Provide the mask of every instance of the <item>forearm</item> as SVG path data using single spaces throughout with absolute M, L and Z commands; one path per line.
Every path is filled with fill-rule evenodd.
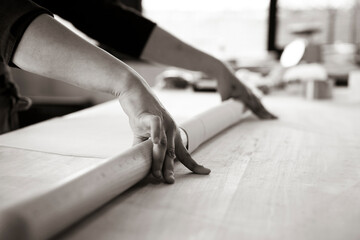
M 134 87 L 146 87 L 146 84 L 141 84 L 142 79 L 130 68 L 125 64 L 104 51 L 90 44 L 74 34 L 51 17 L 46 15 L 41 15 L 30 24 L 23 36 L 17 48 L 13 58 L 13 63 L 20 68 L 33 73 L 59 80 L 88 89 L 103 91 L 118 96 L 124 91 Z
M 140 143 L 150 138 L 153 143 L 152 150 L 153 163 L 151 168 L 154 176 L 167 182 L 174 183 L 174 159 L 176 158 L 192 171 L 201 174 L 209 174 L 210 170 L 199 165 L 195 162 L 182 144 L 178 129 L 174 121 L 155 96 L 144 80 L 134 71 L 125 64 L 98 48 L 93 46 L 71 32 L 47 15 L 41 15 L 30 24 L 23 36 L 13 58 L 13 63 L 25 70 L 60 80 L 83 87 L 111 93 L 119 97 L 120 104 L 127 115 L 134 134 L 134 144 Z
M 242 83 L 240 79 L 237 78 L 233 70 L 225 63 L 216 58 L 197 49 L 183 42 L 159 27 L 155 27 L 142 53 L 142 58 L 148 60 L 179 67 L 195 71 L 200 71 L 217 80 L 217 89 L 223 101 L 224 100 L 231 98 L 237 99 L 243 101 L 258 117 L 265 119 L 272 119 L 277 118 L 266 110 L 259 99 Z
M 177 38 L 171 34 L 156 25 L 142 53 L 141 58 L 148 60 L 153 61 L 164 64 L 178 67 L 193 71 L 200 71 L 210 76 L 214 77 L 223 70 L 224 64 L 218 59 L 200 50 L 193 47 Z

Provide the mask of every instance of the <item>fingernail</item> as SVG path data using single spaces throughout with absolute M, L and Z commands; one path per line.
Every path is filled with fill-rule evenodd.
M 194 168 L 196 169 L 194 169 L 196 173 L 201 174 L 207 175 L 210 174 L 211 170 L 203 166 L 199 165 L 196 167 Z
M 169 184 L 173 184 L 175 182 L 175 178 L 173 174 L 170 174 L 169 179 L 168 177 L 168 182 Z
M 154 177 L 158 178 L 158 179 L 162 178 L 162 175 L 160 170 L 159 170 L 157 171 L 156 171 L 153 173 Z

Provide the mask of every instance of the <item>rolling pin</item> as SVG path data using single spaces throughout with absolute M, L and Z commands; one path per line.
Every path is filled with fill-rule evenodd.
M 31 240 L 36 240 L 47 239 L 84 217 L 129 188 L 141 180 L 149 174 L 152 161 L 152 142 L 148 140 L 116 156 L 110 158 L 101 165 L 91 169 L 87 169 L 61 182 L 48 191 L 31 198 L 15 204 L 12 206 L 0 211 L 0 239 L 13 240 L 18 240 L 22 239 Z M 248 115 L 248 112 L 240 101 L 228 100 L 217 106 L 188 120 L 181 125 L 183 140 L 184 145 L 187 146 L 190 153 L 194 151 L 197 147 L 225 129 L 237 123 Z

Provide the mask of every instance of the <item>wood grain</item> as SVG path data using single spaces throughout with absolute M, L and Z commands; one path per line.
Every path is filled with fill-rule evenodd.
M 262 121 L 252 118 L 223 132 L 196 151 L 193 156 L 200 163 L 212 169 L 210 176 L 199 176 L 191 174 L 179 163 L 176 167 L 176 183 L 170 186 L 156 183 L 150 178 L 143 181 L 59 235 L 56 239 L 254 239 L 360 239 L 360 209 L 360 104 L 341 100 L 309 101 L 280 94 L 264 99 L 265 105 L 281 118 L 276 121 Z M 193 99 L 189 93 L 187 103 L 178 104 L 179 113 L 183 105 L 191 106 Z M 25 160 L 30 155 L 26 154 L 22 156 Z M 207 96 L 212 102 L 217 99 Z M 22 179 L 37 179 L 33 176 Z M 84 163 L 93 160 L 85 158 Z M 72 175 L 70 166 L 67 173 Z M 16 186 L 18 193 L 21 186 Z M 198 101 L 206 103 L 205 99 Z
M 262 121 L 252 118 L 222 133 L 195 152 L 194 156 L 199 162 L 204 163 L 212 169 L 211 175 L 204 177 L 189 174 L 180 164 L 176 168 L 176 184 L 171 186 L 155 184 L 150 180 L 145 181 L 128 191 L 58 237 L 60 239 L 232 239 L 360 239 L 360 233 L 360 146 L 360 104 L 329 101 L 310 102 L 297 98 L 278 96 L 265 100 L 266 105 L 281 118 L 276 121 Z
M 104 162 L 105 159 L 97 158 L 85 158 L 40 152 L 28 150 L 6 147 L 0 147 L 0 210 L 5 208 L 17 201 L 21 201 L 39 193 L 48 191 L 54 185 L 65 180 L 71 176 L 80 172 L 85 171 L 99 165 Z
M 98 166 L 80 172 L 67 179 L 56 184 L 51 188 L 39 194 L 31 196 L 24 200 L 16 202 L 12 205 L 0 211 L 1 218 L 2 222 L 5 227 L 1 227 L 0 236 L 9 239 L 19 239 L 18 232 L 23 232 L 21 238 L 28 239 L 46 239 L 88 214 L 117 195 L 121 193 L 145 177 L 149 172 L 151 167 L 152 149 L 152 145 L 149 140 L 108 159 Z M 209 110 L 200 116 L 185 122 L 184 129 L 190 128 L 191 132 L 187 133 L 192 141 L 192 136 L 196 136 L 196 145 L 190 144 L 193 150 L 202 143 L 223 130 L 237 122 L 243 118 L 244 107 L 242 103 L 230 100 L 221 104 L 217 107 Z M 54 129 L 49 123 L 43 125 L 35 126 L 34 134 L 38 134 L 39 129 L 44 133 L 48 129 Z M 95 128 L 95 125 L 86 123 L 87 128 L 83 128 L 83 130 Z M 58 154 L 59 147 L 55 143 L 54 148 Z M 71 128 L 77 125 L 66 123 Z M 24 130 L 27 134 L 33 130 L 31 129 Z M 216 118 L 212 118 L 217 114 L 222 114 Z M 44 146 L 50 147 L 45 141 Z
M 0 209 L 19 201 L 23 201 L 33 194 L 34 195 L 53 187 L 60 181 L 70 178 L 79 172 L 101 164 L 104 160 L 127 150 L 132 145 L 132 132 L 128 124 L 128 119 L 122 111 L 118 102 L 114 101 L 63 117 L 54 119 L 0 136 Z M 158 96 L 176 119 L 181 122 L 220 103 L 218 96 L 214 94 L 199 94 L 195 95 L 191 92 L 175 91 L 159 92 Z

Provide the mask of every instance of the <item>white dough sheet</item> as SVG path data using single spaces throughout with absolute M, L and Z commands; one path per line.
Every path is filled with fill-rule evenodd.
M 151 167 L 152 147 L 150 140 L 148 140 L 108 159 L 101 164 L 89 170 L 85 170 L 55 185 L 52 189 L 17 203 L 10 207 L 0 211 L 0 221 L 3 227 L 0 226 L 0 238 L 6 236 L 6 239 L 17 239 L 17 231 L 13 231 L 19 221 L 27 230 L 26 235 L 26 239 L 47 239 L 104 204 L 116 196 L 132 186 L 145 177 L 149 172 Z M 229 100 L 211 109 L 188 120 L 182 124 L 182 128 L 187 132 L 189 151 L 193 152 L 197 147 L 225 129 L 237 123 L 246 116 L 244 105 L 237 101 Z M 52 208 L 52 212 L 47 210 Z M 63 200 L 66 195 L 66 201 Z
M 57 118 L 37 124 L 12 132 L 0 136 L 0 146 L 19 148 L 28 150 L 72 156 L 101 158 L 105 158 L 113 156 L 131 147 L 133 135 L 128 123 L 128 119 L 117 101 L 112 101 L 80 112 Z
M 85 110 L 62 117 L 56 118 L 2 135 L 0 137 L 0 146 L 29 150 L 33 151 L 79 157 L 98 158 L 108 158 L 116 155 L 130 148 L 132 144 L 133 134 L 129 124 L 127 115 L 123 112 L 118 101 L 114 100 Z M 231 99 L 220 104 L 214 95 L 199 95 L 194 98 L 192 93 L 161 92 L 158 96 L 174 118 L 185 131 L 187 133 L 189 142 L 188 145 L 189 152 L 194 151 L 200 144 L 223 130 L 236 123 L 250 114 L 241 102 Z M 176 93 L 183 98 L 177 97 Z M 170 98 L 172 101 L 165 101 Z

